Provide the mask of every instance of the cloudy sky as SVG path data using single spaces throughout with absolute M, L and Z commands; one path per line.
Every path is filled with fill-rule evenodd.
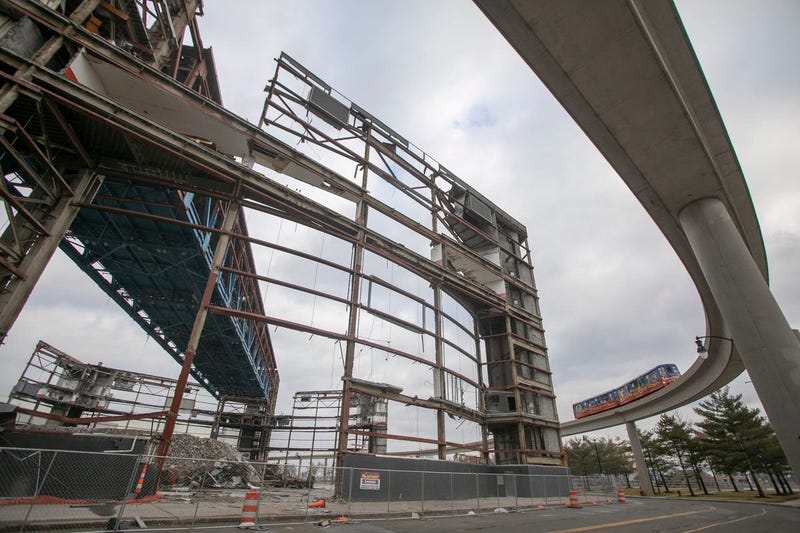
M 571 403 L 616 386 L 659 363 L 674 362 L 684 371 L 695 360 L 693 337 L 704 334 L 704 317 L 694 286 L 666 241 L 620 179 L 534 75 L 473 4 L 467 1 L 291 1 L 207 2 L 201 29 L 205 46 L 213 46 L 225 106 L 254 123 L 258 121 L 264 98 L 263 88 L 274 71 L 274 59 L 284 50 L 349 98 L 419 146 L 527 226 L 561 420 L 571 419 Z M 769 261 L 772 290 L 792 326 L 800 326 L 800 174 L 800 31 L 800 4 L 794 1 L 685 1 L 676 3 L 721 112 L 746 177 L 760 221 Z M 10 391 L 39 337 L 87 362 L 177 376 L 178 366 L 61 255 L 55 256 L 0 353 L 0 392 Z M 294 391 L 309 388 L 302 378 L 310 363 L 278 353 L 283 411 Z M 732 384 L 755 406 L 758 400 L 744 375 Z M 339 387 L 329 366 L 324 380 L 314 388 Z M 299 340 L 294 352 L 311 353 L 306 336 Z M 290 336 L 279 343 L 293 352 Z

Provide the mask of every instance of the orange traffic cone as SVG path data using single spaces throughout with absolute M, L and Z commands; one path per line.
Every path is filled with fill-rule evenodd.
M 569 492 L 569 502 L 566 507 L 574 508 L 578 508 L 582 507 L 579 501 L 577 491 L 573 490 Z
M 134 489 L 134 494 L 138 497 L 142 490 L 148 466 L 145 462 L 142 469 L 136 485 Z
M 320 499 L 314 502 L 313 502 L 308 505 L 308 508 L 323 508 L 327 505 L 325 499 Z
M 260 497 L 259 491 L 255 490 L 251 490 L 246 493 L 245 500 L 242 509 L 239 528 L 254 527 L 258 512 Z

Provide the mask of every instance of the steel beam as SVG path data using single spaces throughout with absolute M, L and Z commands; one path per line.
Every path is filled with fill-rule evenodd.
M 75 217 L 80 209 L 72 205 L 72 201 L 86 202 L 91 200 L 103 179 L 91 172 L 85 169 L 73 185 L 74 195 L 61 198 L 59 201 L 43 220 L 47 231 L 47 235 L 41 235 L 32 248 L 28 251 L 17 269 L 25 273 L 25 278 L 15 277 L 0 296 L 0 342 L 4 341 L 9 331 L 29 297 L 49 261 Z

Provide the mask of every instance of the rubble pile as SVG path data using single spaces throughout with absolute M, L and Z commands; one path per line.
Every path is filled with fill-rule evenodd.
M 262 474 L 255 466 L 243 460 L 235 448 L 223 442 L 186 434 L 174 435 L 171 443 L 169 456 L 165 461 L 161 481 L 172 485 L 187 486 L 194 488 L 244 488 L 260 485 L 262 481 Z M 269 471 L 270 465 L 265 477 L 274 477 L 274 473 Z M 264 465 L 258 465 L 259 469 Z

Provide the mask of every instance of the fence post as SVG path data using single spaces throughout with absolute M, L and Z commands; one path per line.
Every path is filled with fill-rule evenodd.
M 424 508 L 425 486 L 425 473 L 423 470 L 421 473 L 421 510 L 420 508 L 421 515 L 421 517 L 424 512 Z
M 387 483 L 386 487 L 387 491 L 387 513 L 390 512 L 391 492 L 391 470 L 386 470 L 387 476 Z
M 192 527 L 194 527 L 196 520 L 197 513 L 199 509 L 200 501 L 202 497 L 203 492 L 206 480 L 209 476 L 207 471 L 209 467 L 207 467 L 203 474 L 199 491 L 201 496 L 195 498 L 195 509 L 192 521 Z
M 353 481 L 352 476 L 353 478 L 353 469 L 351 466 L 349 469 L 349 475 L 348 477 L 349 481 L 348 486 L 349 484 L 348 491 L 348 517 L 351 517 L 352 490 Z
M 480 498 L 479 477 L 480 473 L 476 473 L 475 476 L 476 481 L 475 483 L 476 491 L 477 507 L 477 511 L 480 511 Z
M 548 475 L 544 475 L 543 477 L 542 475 L 543 481 L 544 502 L 544 505 L 548 505 L 547 484 L 548 478 L 547 480 Z
M 304 522 L 308 520 L 309 508 L 310 503 L 311 483 L 312 470 L 311 467 L 311 459 L 309 459 L 309 471 L 306 477 L 308 487 L 307 494 L 305 510 Z M 302 472 L 298 471 L 298 478 L 303 480 Z
M 31 503 L 23 521 L 23 524 L 20 529 L 21 532 L 26 524 L 40 493 L 41 489 L 44 485 L 54 462 L 58 452 L 54 450 L 53 456 L 41 481 L 40 484 L 37 479 L 37 483 Z M 42 458 L 41 451 L 38 451 L 39 457 L 39 467 L 37 467 L 37 478 L 40 470 L 41 470 L 41 460 Z
M 116 533 L 119 529 L 120 524 L 123 516 L 127 501 L 129 495 L 132 493 L 134 485 L 137 479 L 137 475 L 139 472 L 139 466 L 143 459 L 140 454 L 134 462 L 134 466 L 132 469 L 131 476 L 125 493 L 123 496 L 120 507 L 114 527 L 113 532 Z
M 515 509 L 518 508 L 518 490 L 517 477 L 517 473 L 513 474 L 512 473 L 514 486 L 514 491 Z
M 454 503 L 453 479 L 453 472 L 450 472 L 450 491 L 451 507 L 451 511 L 454 511 L 455 506 Z
M 262 471 L 260 487 L 259 487 L 262 492 L 266 493 L 265 486 L 267 470 L 267 458 L 264 458 L 262 465 Z M 260 491 L 259 499 L 259 514 L 261 510 L 260 503 L 261 493 Z M 257 518 L 258 519 L 258 515 Z

